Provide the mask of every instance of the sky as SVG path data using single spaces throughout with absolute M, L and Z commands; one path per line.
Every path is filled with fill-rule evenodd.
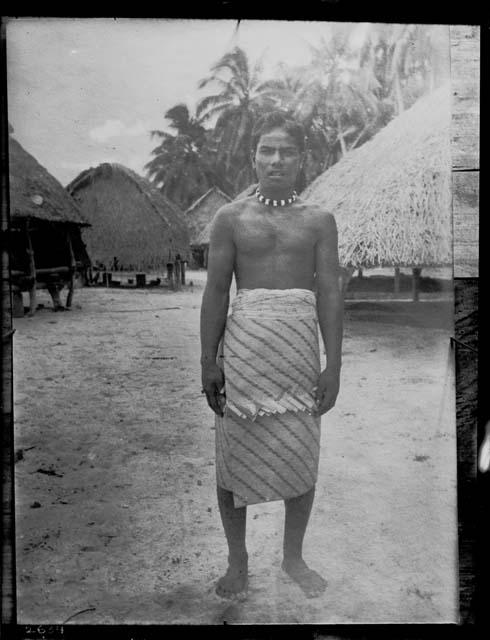
M 328 39 L 335 24 L 325 22 L 287 21 L 241 21 L 239 28 L 232 20 L 80 19 L 19 18 L 10 20 L 7 25 L 7 53 L 8 115 L 16 139 L 65 186 L 82 171 L 103 162 L 118 162 L 144 175 L 144 166 L 151 158 L 151 151 L 159 141 L 149 136 L 152 129 L 165 129 L 164 113 L 173 106 L 184 101 L 193 111 L 201 94 L 197 88 L 198 82 L 209 74 L 210 66 L 234 45 L 243 46 L 252 62 L 263 54 L 266 70 L 272 70 L 279 61 L 293 65 L 308 63 L 310 43 L 314 45 L 323 37 Z

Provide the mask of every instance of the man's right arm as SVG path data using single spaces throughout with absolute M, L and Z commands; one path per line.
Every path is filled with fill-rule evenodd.
M 203 296 L 201 310 L 201 357 L 202 385 L 209 405 L 217 415 L 222 415 L 222 407 L 220 401 L 220 393 L 224 385 L 224 376 L 216 361 L 218 346 L 224 331 L 229 303 L 229 291 L 233 274 L 235 258 L 235 247 L 233 237 L 232 215 L 227 205 L 219 210 L 213 221 L 210 234 L 207 274 L 207 281 Z

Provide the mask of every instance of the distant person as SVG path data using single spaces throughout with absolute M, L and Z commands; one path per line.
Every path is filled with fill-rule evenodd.
M 60 294 L 64 284 L 58 283 L 47 283 L 46 287 L 52 299 L 53 305 L 53 311 L 64 311 L 65 307 L 61 300 Z
M 336 225 L 333 216 L 318 206 L 302 201 L 293 190 L 304 158 L 304 134 L 301 127 L 282 113 L 274 112 L 260 119 L 254 128 L 252 157 L 259 187 L 254 195 L 225 205 L 215 215 L 211 230 L 207 281 L 201 307 L 202 385 L 209 405 L 216 415 L 216 466 L 218 503 L 229 550 L 227 572 L 217 583 L 216 592 L 224 598 L 244 597 L 248 583 L 248 556 L 245 542 L 247 505 L 275 500 L 285 500 L 285 518 L 282 568 L 301 588 L 308 597 L 318 596 L 326 589 L 326 580 L 304 562 L 302 551 L 303 541 L 313 501 L 318 468 L 320 437 L 320 417 L 335 405 L 340 383 L 343 301 L 339 270 Z M 327 357 L 327 368 L 320 372 L 318 324 L 324 341 Z M 229 292 L 233 274 L 236 278 L 237 292 L 228 318 Z
M 105 271 L 105 267 L 101 261 L 97 260 L 96 261 L 93 270 L 91 281 L 92 284 L 98 284 L 101 277 L 101 272 Z

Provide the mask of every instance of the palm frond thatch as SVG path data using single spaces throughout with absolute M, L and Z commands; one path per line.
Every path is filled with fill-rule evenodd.
M 73 223 L 83 226 L 89 226 L 89 222 L 85 219 L 75 202 L 67 193 L 59 181 L 53 176 L 13 138 L 9 137 L 9 176 L 10 210 L 11 219 L 22 218 L 32 218 L 48 222 Z
M 178 254 L 185 260 L 189 255 L 189 235 L 183 212 L 147 180 L 122 165 L 104 163 L 95 168 L 91 168 L 83 172 L 65 188 L 74 199 L 92 225 L 92 229 L 85 234 L 92 258 L 107 264 L 116 256 L 120 264 L 126 268 L 146 270 L 162 268 Z
M 413 266 L 446 265 L 452 263 L 451 230 L 450 96 L 450 87 L 446 84 L 423 98 L 393 120 L 370 140 L 360 147 L 349 152 L 338 162 L 321 175 L 304 190 L 301 196 L 326 208 L 335 216 L 339 232 L 339 256 L 343 266 Z

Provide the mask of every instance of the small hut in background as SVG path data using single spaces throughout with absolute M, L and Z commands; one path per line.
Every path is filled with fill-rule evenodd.
M 67 190 L 91 224 L 91 228 L 84 235 L 92 259 L 110 270 L 116 258 L 119 270 L 140 271 L 144 272 L 165 270 L 169 264 L 182 260 L 188 260 L 190 251 L 188 230 L 186 225 L 184 213 L 147 180 L 120 164 L 103 163 L 97 167 L 84 171 L 67 186 Z
M 192 261 L 195 268 L 207 267 L 207 261 L 209 245 L 209 235 L 211 222 L 216 212 L 224 205 L 231 201 L 231 198 L 217 187 L 212 187 L 189 207 L 186 212 L 186 219 L 190 234 L 190 243 L 192 254 Z
M 234 199 L 235 201 L 240 200 L 255 194 L 258 184 L 259 183 L 255 183 L 249 186 L 237 195 Z
M 11 135 L 9 141 L 10 237 L 9 239 L 11 282 L 14 299 L 14 315 L 23 315 L 22 291 L 28 291 L 30 296 L 30 315 L 36 311 L 36 289 L 47 288 L 51 295 L 55 310 L 63 309 L 59 294 L 64 285 L 68 286 L 66 308 L 71 306 L 76 277 L 85 274 L 91 263 L 81 236 L 81 228 L 90 226 L 88 222 L 60 183 L 23 148 Z
M 418 299 L 418 280 L 422 267 L 452 265 L 450 122 L 450 87 L 446 84 L 429 95 L 423 97 L 410 108 L 395 118 L 368 142 L 349 153 L 309 185 L 301 194 L 303 198 L 320 204 L 335 216 L 339 233 L 339 255 L 342 266 L 351 270 L 364 267 L 395 267 L 395 292 L 397 288 L 396 278 L 400 267 L 412 267 L 414 299 Z

